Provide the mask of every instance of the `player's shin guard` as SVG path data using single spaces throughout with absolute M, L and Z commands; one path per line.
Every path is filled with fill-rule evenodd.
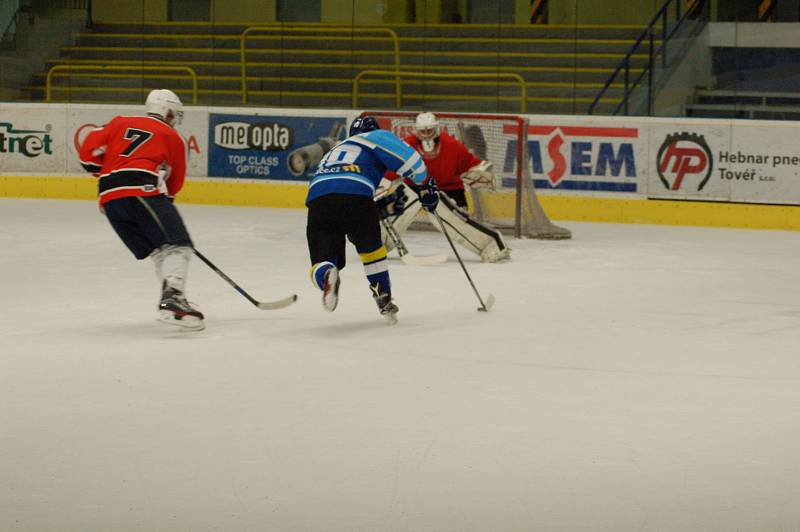
M 453 201 L 444 194 L 440 194 L 440 200 L 436 210 L 453 240 L 472 252 L 480 256 L 483 262 L 495 262 L 510 258 L 510 252 L 500 232 L 477 222 L 469 217 L 466 211 L 457 207 Z M 439 223 L 433 223 L 437 229 L 441 230 Z

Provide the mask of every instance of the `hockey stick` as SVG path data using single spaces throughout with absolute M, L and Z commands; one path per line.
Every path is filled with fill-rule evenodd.
M 273 310 L 283 308 L 293 304 L 297 299 L 297 295 L 293 294 L 285 298 L 273 301 L 261 302 L 255 299 L 216 266 L 198 250 L 193 248 L 194 253 L 211 269 L 216 273 L 237 291 L 255 306 L 262 310 Z
M 469 282 L 481 305 L 477 310 L 479 311 L 486 312 L 493 306 L 495 299 L 493 295 L 489 294 L 485 303 L 481 297 L 464 264 L 448 232 L 442 219 L 435 209 L 432 212 L 437 220 L 448 242 Z
M 392 225 L 382 217 L 381 221 L 387 233 L 393 242 L 402 261 L 406 264 L 419 266 L 440 264 L 446 262 L 447 258 L 446 254 L 442 254 L 427 256 L 416 256 L 409 253 L 405 245 Z

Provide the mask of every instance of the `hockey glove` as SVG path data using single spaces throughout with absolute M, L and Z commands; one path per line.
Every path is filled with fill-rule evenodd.
M 419 189 L 419 200 L 422 208 L 431 213 L 434 212 L 439 202 L 439 198 L 436 186 L 433 180 L 430 178 L 427 184 Z
M 482 161 L 482 162 L 467 170 L 461 177 L 464 183 L 473 189 L 477 189 L 484 188 L 494 190 L 497 188 L 497 178 L 492 170 L 493 164 L 489 161 Z
M 376 198 L 376 205 L 378 208 L 381 218 L 387 218 L 391 216 L 399 216 L 404 212 L 408 198 L 404 192 L 401 189 L 400 191 L 387 194 L 380 197 Z

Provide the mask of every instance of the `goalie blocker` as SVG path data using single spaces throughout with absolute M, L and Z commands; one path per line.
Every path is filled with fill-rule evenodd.
M 438 192 L 440 201 L 436 207 L 435 212 L 446 226 L 452 240 L 481 258 L 485 262 L 496 262 L 510 258 L 510 251 L 500 232 L 472 219 L 467 212 L 456 205 L 455 201 L 442 192 Z M 406 184 L 400 183 L 377 195 L 376 200 L 381 206 L 380 210 L 386 222 L 399 234 L 403 234 L 417 216 L 422 207 L 417 192 Z M 384 227 L 382 227 L 382 241 L 388 252 L 395 247 L 393 240 Z M 441 231 L 441 226 L 437 223 L 432 225 Z M 383 201 L 385 197 L 391 200 L 387 204 Z M 429 216 L 434 217 L 434 214 L 425 212 Z M 394 207 L 401 204 L 400 208 Z

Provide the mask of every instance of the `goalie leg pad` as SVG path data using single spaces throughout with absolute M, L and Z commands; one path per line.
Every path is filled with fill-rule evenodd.
M 436 211 L 447 229 L 453 241 L 457 242 L 463 247 L 481 257 L 483 262 L 496 262 L 510 257 L 510 252 L 500 232 L 481 224 L 470 218 L 466 212 L 456 206 L 454 202 L 442 194 L 442 196 Z M 441 230 L 438 223 L 434 223 L 434 226 Z
M 398 216 L 386 218 L 386 221 L 391 224 L 397 234 L 402 235 L 408 228 L 417 216 L 421 208 L 421 205 L 416 194 L 407 187 L 405 187 L 405 192 L 408 197 L 408 201 L 402 214 Z M 381 230 L 381 239 L 387 251 L 391 251 L 395 247 L 394 242 L 382 225 Z

